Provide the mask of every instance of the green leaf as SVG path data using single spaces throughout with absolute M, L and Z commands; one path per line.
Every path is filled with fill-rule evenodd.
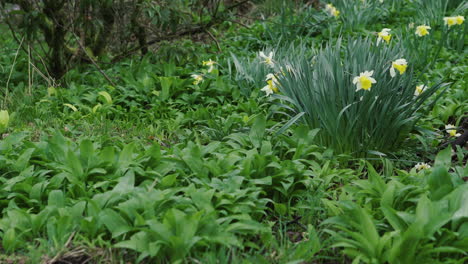
M 12 252 L 16 249 L 17 243 L 18 245 L 19 240 L 17 236 L 14 228 L 10 228 L 3 234 L 2 241 L 2 247 L 4 248 L 6 252 Z
M 439 166 L 450 167 L 451 163 L 451 160 L 452 146 L 448 147 L 438 153 L 435 159 L 434 166 L 435 167 Z
M 173 82 L 172 77 L 159 77 L 159 78 L 161 85 L 161 91 L 160 96 L 161 100 L 166 100 L 168 99 L 170 94 L 170 90 L 172 83 Z
M 29 161 L 34 150 L 33 148 L 28 148 L 30 149 L 26 149 L 18 158 L 14 164 L 13 167 L 16 171 L 23 171 L 28 166 L 29 162 Z
M 249 136 L 252 143 L 254 147 L 259 148 L 261 145 L 261 143 L 265 134 L 266 128 L 266 119 L 264 115 L 259 115 L 254 119 L 252 128 L 251 128 Z
M 55 206 L 60 208 L 65 206 L 65 197 L 62 191 L 60 190 L 54 190 L 49 193 L 48 201 L 48 205 L 51 206 Z
M 102 91 L 98 93 L 99 96 L 104 99 L 103 102 L 107 104 L 112 104 L 112 98 L 110 94 L 109 93 L 105 91 Z
M 130 232 L 131 228 L 122 216 L 113 210 L 111 209 L 105 209 L 105 210 L 101 212 L 99 217 L 102 224 L 103 223 L 111 233 L 113 238 L 117 237 L 125 233 Z
M 446 195 L 451 192 L 454 188 L 450 175 L 445 167 L 441 166 L 437 166 L 433 168 L 432 173 L 428 177 L 428 182 L 431 200 L 439 200 Z
M 287 214 L 287 206 L 285 204 L 279 203 L 274 203 L 274 208 L 275 212 L 276 212 L 281 215 L 284 216 Z
M 81 162 L 80 161 L 76 155 L 72 150 L 69 150 L 67 153 L 67 165 L 71 174 L 73 180 L 74 179 L 76 181 L 82 181 L 84 177 L 84 173 Z

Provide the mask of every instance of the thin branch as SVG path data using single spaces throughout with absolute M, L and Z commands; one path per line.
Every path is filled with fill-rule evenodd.
M 212 39 L 216 44 L 217 48 L 218 48 L 219 52 L 222 52 L 222 50 L 218 40 L 215 37 L 209 30 L 205 30 L 205 31 Z
M 116 85 L 108 76 L 99 66 L 89 54 L 81 42 L 78 36 L 73 32 L 72 33 L 75 37 L 80 47 L 84 53 L 85 53 L 92 63 L 110 84 L 115 87 Z

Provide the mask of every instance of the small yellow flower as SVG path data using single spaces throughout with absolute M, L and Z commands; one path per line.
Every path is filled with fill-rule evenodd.
M 196 85 L 197 85 L 203 81 L 203 75 L 199 74 L 193 74 L 190 76 L 194 79 L 193 84 Z
M 421 37 L 422 37 L 429 34 L 429 31 L 427 31 L 431 29 L 431 27 L 430 26 L 422 25 L 421 25 L 417 27 L 416 30 L 415 34 Z
M 214 64 L 215 66 L 216 62 L 211 60 L 210 58 L 208 61 L 204 61 L 202 62 L 203 66 L 209 66 L 208 73 L 210 73 L 214 68 Z
M 387 44 L 389 43 L 391 38 L 391 34 L 388 33 L 392 30 L 391 29 L 385 28 L 380 32 L 379 31 L 378 35 L 377 45 L 379 45 L 381 41 L 385 41 Z
M 444 24 L 448 26 L 449 27 L 450 27 L 457 24 L 456 18 L 454 17 L 444 17 L 443 20 L 444 20 Z
M 465 20 L 466 19 L 462 16 L 456 16 L 455 19 L 456 19 L 456 23 L 459 25 L 463 24 L 463 23 Z
M 395 77 L 396 76 L 396 72 L 395 69 L 397 69 L 401 75 L 406 72 L 407 66 L 407 61 L 404 59 L 397 59 L 396 61 L 392 62 L 392 66 L 390 69 L 390 73 L 391 77 Z
M 415 169 L 418 171 L 422 170 L 429 169 L 432 167 L 426 163 L 418 163 L 415 165 Z
M 335 7 L 331 4 L 327 4 L 325 9 L 326 13 L 327 11 L 331 16 L 338 17 L 340 13 L 341 12 L 337 10 L 336 7 Z
M 456 127 L 454 125 L 450 124 L 449 124 L 445 126 L 445 129 L 448 134 L 453 137 L 458 137 L 462 134 L 458 133 L 457 132 Z
M 373 71 L 366 71 L 361 73 L 359 73 L 361 74 L 353 79 L 353 85 L 354 83 L 357 87 L 356 91 L 363 90 L 368 90 L 370 91 L 372 84 L 374 84 L 377 82 L 376 81 L 373 77 L 372 79 Z
M 277 93 L 278 91 L 278 86 L 277 88 L 278 83 L 277 79 L 275 75 L 270 73 L 270 74 L 267 75 L 266 78 L 267 85 L 260 90 L 264 91 L 266 94 L 266 96 L 268 96 L 274 93 Z
M 0 113 L 0 130 L 6 129 L 8 127 L 9 121 L 9 115 L 8 111 L 4 110 L 1 110 Z
M 418 96 L 428 87 L 424 85 L 419 85 L 417 86 L 416 87 L 414 94 L 416 96 Z
M 263 51 L 259 52 L 259 56 L 263 59 L 263 63 L 264 63 L 271 67 L 272 68 L 274 68 L 274 64 L 275 66 L 273 59 L 273 52 L 269 52 L 268 56 L 265 55 Z

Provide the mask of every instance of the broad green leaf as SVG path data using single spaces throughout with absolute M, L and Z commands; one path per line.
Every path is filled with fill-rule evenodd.
M 32 154 L 33 153 L 35 149 L 31 148 L 27 149 L 18 157 L 18 158 L 14 164 L 13 167 L 16 171 L 23 171 L 27 167 Z
M 451 192 L 454 188 L 450 175 L 448 172 L 446 167 L 441 166 L 437 166 L 433 168 L 432 173 L 428 177 L 428 182 L 431 200 L 435 200 L 435 201 L 439 200 L 446 195 Z
M 441 166 L 448 167 L 451 165 L 451 159 L 452 147 L 450 146 L 446 148 L 438 153 L 435 159 L 434 166 L 435 167 Z
M 105 209 L 105 210 L 101 212 L 99 218 L 100 218 L 100 222 L 104 224 L 111 233 L 113 238 L 117 237 L 123 234 L 128 232 L 132 229 L 128 224 L 126 220 L 119 214 L 113 210 L 111 209 Z
M 48 205 L 51 206 L 60 207 L 64 207 L 66 202 L 65 197 L 62 191 L 60 190 L 54 190 L 49 193 L 48 201 Z
M 254 120 L 249 135 L 251 141 L 254 147 L 259 148 L 265 134 L 266 128 L 266 120 L 265 116 L 261 115 L 258 115 Z
M 112 98 L 111 96 L 108 92 L 104 91 L 100 91 L 98 94 L 100 97 L 104 99 L 103 102 L 108 104 L 112 104 L 113 100 L 112 102 Z

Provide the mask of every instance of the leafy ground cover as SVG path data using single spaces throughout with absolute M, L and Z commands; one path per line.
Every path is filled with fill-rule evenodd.
M 0 120 L 0 263 L 399 263 L 464 263 L 468 261 L 468 177 L 466 141 L 456 145 L 468 129 L 468 100 L 466 34 L 468 25 L 462 19 L 468 8 L 467 1 L 335 0 L 312 6 L 273 0 L 257 4 L 242 21 L 226 21 L 216 27 L 216 41 L 199 42 L 189 39 L 166 43 L 143 57 L 134 56 L 118 63 L 99 63 L 113 85 L 92 65 L 82 65 L 67 72 L 61 79 L 52 84 L 33 71 L 27 54 L 22 52 L 5 25 L 1 24 L 0 85 L 2 90 Z

